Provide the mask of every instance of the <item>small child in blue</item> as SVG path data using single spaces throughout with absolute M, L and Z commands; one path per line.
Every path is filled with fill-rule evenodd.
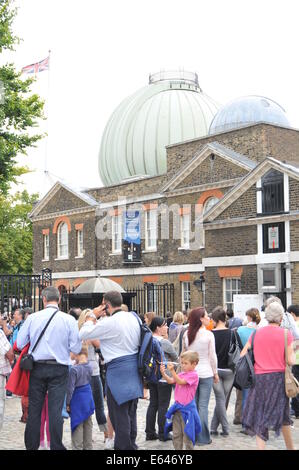
M 168 376 L 165 371 L 165 366 L 161 364 L 161 372 L 164 379 L 170 384 L 176 384 L 174 393 L 175 403 L 169 409 L 166 414 L 166 419 L 164 432 L 166 436 L 172 428 L 173 430 L 173 445 L 176 450 L 182 450 L 185 443 L 186 450 L 193 450 L 196 438 L 201 431 L 201 423 L 197 408 L 194 400 L 199 380 L 198 375 L 195 368 L 199 361 L 198 353 L 193 351 L 188 351 L 180 355 L 180 359 L 182 372 L 176 374 L 173 363 L 168 363 L 167 368 L 171 371 L 172 377 Z
M 92 414 L 94 413 L 95 407 L 90 383 L 92 374 L 92 368 L 88 361 L 88 350 L 87 346 L 83 346 L 79 354 L 74 356 L 77 363 L 70 368 L 66 400 L 67 410 L 70 414 L 72 439 L 72 446 L 73 450 L 92 450 Z

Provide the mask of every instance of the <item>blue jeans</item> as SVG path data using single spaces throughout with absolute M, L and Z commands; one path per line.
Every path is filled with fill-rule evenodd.
M 95 376 L 92 376 L 91 381 L 91 387 L 95 405 L 95 412 L 97 424 L 100 425 L 106 424 L 107 420 L 104 411 L 104 399 L 102 383 L 99 375 Z
M 202 426 L 202 430 L 198 437 L 198 442 L 202 444 L 207 444 L 211 441 L 209 429 L 208 416 L 208 410 L 209 402 L 213 385 L 213 376 L 208 378 L 200 378 L 195 397 L 195 401 L 197 406 Z

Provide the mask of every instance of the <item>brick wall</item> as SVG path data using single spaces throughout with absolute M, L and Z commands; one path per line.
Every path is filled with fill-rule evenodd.
M 299 220 L 295 221 L 290 221 L 290 237 L 291 251 L 299 251 Z
M 56 260 L 57 256 L 57 234 L 53 234 L 53 230 L 55 219 L 50 219 L 47 221 L 42 221 L 34 222 L 33 227 L 33 273 L 39 273 L 44 268 L 50 268 L 54 272 L 64 272 L 96 269 L 95 259 L 95 217 L 94 213 L 87 213 L 70 216 L 71 230 L 68 234 L 69 238 L 69 259 L 65 260 Z M 75 224 L 80 224 L 83 223 L 83 245 L 85 252 L 83 258 L 76 258 L 76 235 Z M 46 262 L 42 262 L 43 254 L 43 236 L 42 229 L 49 229 L 50 260 Z
M 290 205 L 290 210 L 298 210 L 299 208 L 299 181 L 292 178 L 289 178 L 289 185 L 290 201 L 289 199 Z
M 255 217 L 257 212 L 256 197 L 256 186 L 254 185 L 250 188 L 240 197 L 216 218 L 215 220 L 221 220 L 237 218 L 242 217 L 250 218 Z
M 258 162 L 264 160 L 267 156 L 271 156 L 281 161 L 287 161 L 299 164 L 299 132 L 296 130 L 282 128 L 268 124 L 257 124 L 251 126 L 205 137 L 195 140 L 171 146 L 167 148 L 167 165 L 169 177 L 172 176 L 206 144 L 213 141 L 216 141 Z
M 88 204 L 68 191 L 61 187 L 57 192 L 41 211 L 39 215 L 49 214 L 57 212 L 62 211 L 79 208 L 88 206 Z
M 295 304 L 299 304 L 299 262 L 296 262 L 292 264 L 294 266 L 292 271 L 291 272 L 291 284 L 293 288 L 292 295 L 292 303 Z
M 216 155 L 212 163 L 209 157 L 208 157 L 188 176 L 182 181 L 178 188 L 183 187 L 188 187 L 203 184 L 211 183 L 229 179 L 241 177 L 249 172 L 236 164 L 231 163 L 224 159 Z
M 257 231 L 256 226 L 247 226 L 243 227 L 238 227 L 213 230 L 206 230 L 205 237 L 205 257 L 213 257 L 232 256 L 256 254 L 257 252 Z

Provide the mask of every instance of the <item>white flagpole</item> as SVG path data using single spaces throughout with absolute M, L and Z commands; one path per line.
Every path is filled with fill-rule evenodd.
M 46 132 L 47 136 L 46 137 L 45 150 L 44 169 L 44 173 L 45 177 L 47 177 L 48 171 L 48 148 L 49 130 L 49 126 L 50 106 L 50 83 L 51 57 L 50 59 L 51 54 L 51 50 L 49 50 L 49 56 L 48 79 L 47 101 L 47 111 L 46 128 Z

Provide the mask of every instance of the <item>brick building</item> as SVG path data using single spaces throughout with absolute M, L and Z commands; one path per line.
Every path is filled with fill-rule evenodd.
M 205 304 L 209 311 L 217 305 L 232 307 L 233 293 L 270 295 L 274 293 L 280 296 L 285 304 L 299 303 L 299 131 L 288 126 L 269 122 L 242 122 L 230 128 L 215 128 L 207 135 L 168 145 L 166 151 L 167 171 L 153 176 L 135 176 L 108 186 L 80 191 L 58 182 L 34 208 L 31 214 L 34 233 L 34 272 L 38 273 L 44 268 L 52 268 L 55 285 L 61 288 L 75 288 L 87 279 L 99 275 L 110 278 L 128 289 L 148 287 L 144 310 L 156 310 L 162 313 L 161 304 L 155 293 L 155 286 L 174 285 L 174 311 Z M 141 244 L 137 246 L 124 242 L 124 215 L 130 210 L 140 216 Z M 165 226 L 169 231 L 165 236 Z

